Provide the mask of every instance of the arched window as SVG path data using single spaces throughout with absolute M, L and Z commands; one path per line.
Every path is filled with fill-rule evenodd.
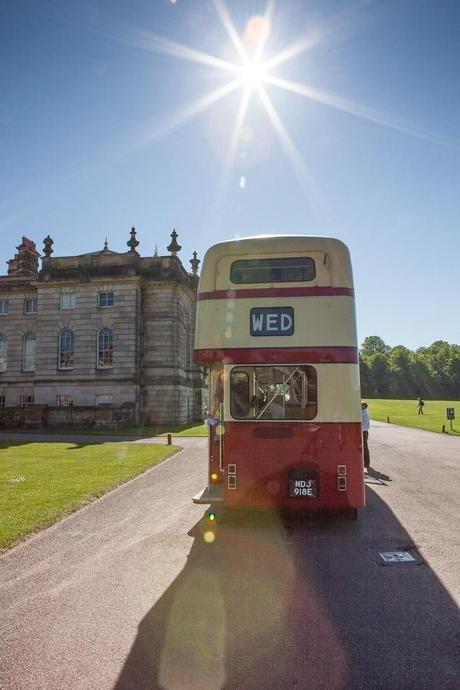
M 71 369 L 74 365 L 74 334 L 72 330 L 68 329 L 64 329 L 59 336 L 59 369 Z
M 0 335 L 0 371 L 5 371 L 7 368 L 7 339 L 5 335 L 1 334 Z
M 36 361 L 36 335 L 29 334 L 24 337 L 23 356 L 23 371 L 35 371 Z
M 100 368 L 113 366 L 113 333 L 111 329 L 105 328 L 99 331 L 98 336 L 97 364 Z

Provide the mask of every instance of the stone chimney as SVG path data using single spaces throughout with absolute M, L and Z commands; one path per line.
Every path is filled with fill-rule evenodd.
M 38 276 L 38 269 L 40 256 L 33 241 L 23 236 L 22 242 L 17 248 L 18 252 L 13 259 L 8 261 L 8 275 L 34 277 Z

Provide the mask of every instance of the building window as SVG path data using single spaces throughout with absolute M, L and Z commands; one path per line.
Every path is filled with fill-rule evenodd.
M 72 407 L 74 403 L 73 399 L 71 396 L 67 395 L 57 395 L 57 406 L 62 407 Z
M 96 395 L 96 404 L 97 406 L 104 405 L 111 405 L 113 401 L 113 396 L 109 394 L 98 394 L 100 395 Z
M 24 301 L 24 314 L 28 314 L 37 313 L 38 309 L 38 299 L 36 298 L 25 298 Z
M 0 371 L 6 371 L 7 367 L 7 337 L 0 333 Z
M 60 298 L 60 309 L 75 309 L 76 299 L 75 293 L 61 293 Z
M 5 408 L 6 406 L 6 399 L 5 395 L 0 395 L 0 408 Z
M 98 295 L 98 306 L 101 307 L 110 307 L 114 306 L 114 293 L 111 291 L 105 291 L 103 292 L 99 292 Z
M 33 405 L 34 405 L 34 395 L 21 395 L 20 398 L 20 406 L 23 407 L 29 407 Z
M 109 367 L 113 367 L 113 333 L 111 329 L 101 329 L 98 334 L 98 343 L 97 362 L 99 368 Z
M 72 369 L 74 365 L 74 335 L 73 331 L 69 329 L 65 329 L 60 333 L 59 340 L 59 369 Z
M 24 340 L 23 353 L 23 371 L 35 371 L 36 359 L 36 337 L 30 334 L 25 336 Z
M 9 301 L 6 299 L 0 299 L 0 315 L 4 315 L 9 313 Z

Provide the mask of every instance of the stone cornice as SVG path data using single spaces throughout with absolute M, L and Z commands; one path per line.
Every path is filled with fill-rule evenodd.
M 114 280 L 124 280 L 136 277 L 140 277 L 149 282 L 172 282 L 184 285 L 192 291 L 196 293 L 197 279 L 185 270 L 179 258 L 175 256 L 149 257 L 140 257 L 134 253 L 129 252 L 125 254 L 89 254 L 80 256 L 66 257 L 45 258 L 42 263 L 42 268 L 37 278 L 41 284 L 47 283 L 64 282 L 86 283 L 98 280 L 106 280 L 110 278 Z

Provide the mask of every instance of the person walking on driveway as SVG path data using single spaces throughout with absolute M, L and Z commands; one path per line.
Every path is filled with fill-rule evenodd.
M 370 466 L 370 457 L 368 445 L 368 441 L 370 422 L 370 416 L 367 403 L 361 400 L 362 427 L 363 444 L 364 462 L 364 466 L 367 470 Z

